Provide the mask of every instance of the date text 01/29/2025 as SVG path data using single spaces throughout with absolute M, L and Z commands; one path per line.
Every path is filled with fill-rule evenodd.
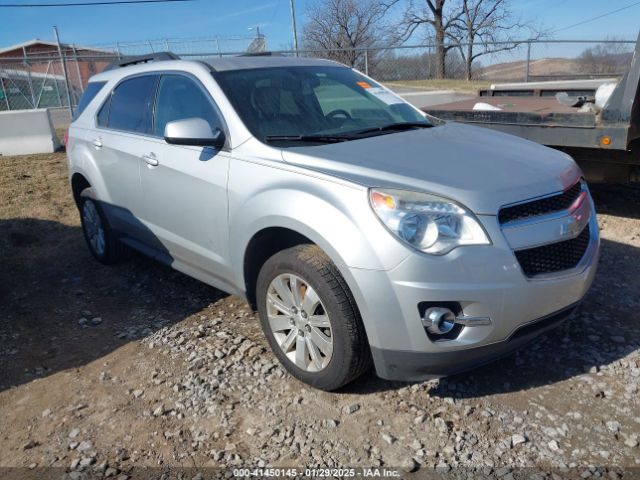
M 332 478 L 336 477 L 341 478 L 396 478 L 400 476 L 400 472 L 396 469 L 384 468 L 309 468 L 302 469 L 296 468 L 241 468 L 233 470 L 233 476 L 243 478 L 251 477 L 272 478 L 294 478 L 298 477 L 311 478 Z

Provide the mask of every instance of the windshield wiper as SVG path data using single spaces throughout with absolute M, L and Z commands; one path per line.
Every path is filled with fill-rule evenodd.
M 416 128 L 429 128 L 434 125 L 424 122 L 399 122 L 377 127 L 351 132 L 347 134 L 323 135 L 270 135 L 265 137 L 266 142 L 279 141 L 308 142 L 333 143 L 357 139 L 381 132 L 400 131 Z
M 381 132 L 394 131 L 400 131 L 407 130 L 415 128 L 429 128 L 433 126 L 432 124 L 424 122 L 399 122 L 397 123 L 388 124 L 383 126 L 370 128 L 353 132 L 351 133 L 354 135 L 364 135 Z
M 357 139 L 359 136 L 349 135 L 270 135 L 265 137 L 266 142 L 281 141 L 308 142 L 333 143 Z

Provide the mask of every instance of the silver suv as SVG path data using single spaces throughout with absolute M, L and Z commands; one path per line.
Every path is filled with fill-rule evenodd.
M 335 390 L 361 375 L 373 363 L 378 375 L 389 380 L 422 380 L 474 367 L 509 353 L 565 319 L 584 296 L 595 275 L 599 249 L 598 229 L 592 200 L 579 168 L 568 155 L 515 137 L 482 128 L 437 122 L 364 74 L 328 60 L 249 56 L 217 59 L 206 62 L 148 57 L 120 63 L 91 78 L 69 131 L 67 147 L 71 185 L 90 252 L 103 264 L 115 263 L 123 246 L 128 246 L 215 287 L 245 298 L 257 311 L 273 353 L 293 376 L 320 389 Z

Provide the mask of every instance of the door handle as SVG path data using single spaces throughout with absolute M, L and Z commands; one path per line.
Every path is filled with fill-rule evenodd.
M 92 143 L 96 149 L 98 149 L 102 147 L 103 145 L 101 138 L 95 138 Z
M 143 159 L 148 165 L 153 166 L 158 166 L 159 162 L 153 152 L 150 153 L 142 156 Z

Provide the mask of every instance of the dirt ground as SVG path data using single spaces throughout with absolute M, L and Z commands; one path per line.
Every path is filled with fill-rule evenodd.
M 496 478 L 636 478 L 640 472 L 640 190 L 630 186 L 595 186 L 592 190 L 597 204 L 603 242 L 600 269 L 594 286 L 572 320 L 515 355 L 476 370 L 445 379 L 411 384 L 382 381 L 372 372 L 336 394 L 317 392 L 286 375 L 268 350 L 255 315 L 242 300 L 209 287 L 136 254 L 111 268 L 94 261 L 84 244 L 77 213 L 67 185 L 64 153 L 28 157 L 0 157 L 0 476 L 55 473 L 55 478 L 135 478 L 142 472 L 160 473 L 177 469 L 252 467 L 395 467 L 406 478 L 420 478 L 428 472 L 460 473 L 472 479 L 484 475 Z

